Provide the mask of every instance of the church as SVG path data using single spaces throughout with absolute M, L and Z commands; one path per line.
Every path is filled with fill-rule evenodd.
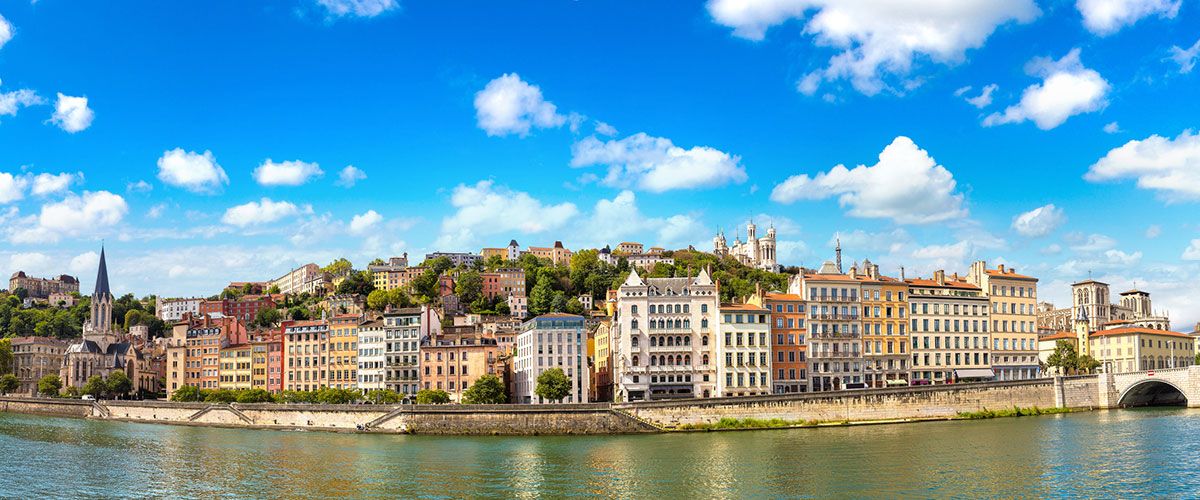
M 60 377 L 65 387 L 81 388 L 91 376 L 96 375 L 106 378 L 116 370 L 124 371 L 134 383 L 134 392 L 158 392 L 155 377 L 143 376 L 149 369 L 149 362 L 134 344 L 130 335 L 121 334 L 113 328 L 113 295 L 110 291 L 105 252 L 102 247 L 100 256 L 95 288 L 91 298 L 90 318 L 83 326 L 82 340 L 71 344 L 66 351 Z M 141 337 L 143 345 L 149 340 Z
M 759 269 L 775 272 L 779 271 L 776 252 L 776 231 L 773 225 L 769 227 L 766 235 L 760 239 L 757 235 L 755 224 L 751 220 L 747 225 L 747 242 L 742 242 L 739 235 L 735 235 L 735 240 L 732 245 L 728 245 L 723 230 L 714 237 L 714 254 L 721 256 L 730 256 L 745 265 Z

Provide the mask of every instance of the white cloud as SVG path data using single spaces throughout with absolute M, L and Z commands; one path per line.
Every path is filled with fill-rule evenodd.
M 970 92 L 971 86 L 961 88 L 955 91 L 955 95 L 961 97 L 967 102 L 973 106 L 980 109 L 987 107 L 993 102 L 992 95 L 998 88 L 997 84 L 989 84 L 982 88 L 980 95 L 973 97 L 966 97 L 966 92 Z
M 899 136 L 880 153 L 878 163 L 872 166 L 861 165 L 851 170 L 840 164 L 811 178 L 808 174 L 793 175 L 772 189 L 771 200 L 787 204 L 800 200 L 817 200 L 837 196 L 840 205 L 849 208 L 848 214 L 855 217 L 870 218 L 889 218 L 900 224 L 923 224 L 964 217 L 968 211 L 963 207 L 963 194 L 955 192 L 956 184 L 953 175 L 907 137 Z
M 566 202 L 554 205 L 546 204 L 524 192 L 515 191 L 503 186 L 495 186 L 492 180 L 482 180 L 473 185 L 461 184 L 454 188 L 450 201 L 456 212 L 442 219 L 441 234 L 435 244 L 440 250 L 458 250 L 471 249 L 482 241 L 484 237 L 518 232 L 524 234 L 535 234 L 560 228 L 579 213 L 574 203 Z
M 1118 122 L 1114 121 L 1107 124 L 1103 127 L 1103 131 L 1109 134 L 1113 134 L 1121 132 Z
M 264 186 L 299 186 L 316 177 L 321 177 L 324 173 L 317 163 L 310 163 L 297 160 L 291 161 L 285 161 L 277 163 L 268 158 L 254 170 L 253 176 L 257 183 Z
M 271 223 L 287 217 L 296 215 L 301 212 L 300 208 L 290 202 L 276 202 L 264 197 L 258 202 L 250 202 L 227 209 L 222 218 L 223 223 L 239 227 L 244 227 Z
M 68 268 L 70 272 L 79 275 L 90 272 L 95 272 L 99 263 L 99 254 L 94 251 L 90 251 L 74 256 L 70 261 Z
M 1121 266 L 1131 266 L 1136 264 L 1141 260 L 1142 252 L 1127 253 L 1116 249 L 1111 249 L 1104 252 L 1105 259 L 1110 263 Z
M 399 8 L 399 3 L 395 0 L 317 0 L 317 4 L 326 9 L 330 16 L 337 17 L 347 17 L 345 16 L 371 18 Z
M 0 14 L 0 48 L 2 48 L 6 43 L 12 39 L 13 35 L 13 26 Z
M 65 191 L 69 188 L 71 184 L 77 180 L 83 180 L 83 173 L 74 173 L 76 174 L 68 173 L 53 174 L 45 173 L 39 174 L 33 178 L 32 194 L 39 196 L 44 196 Z
M 515 73 L 508 73 L 494 79 L 475 95 L 474 104 L 476 111 L 478 127 L 485 131 L 489 136 L 502 136 L 513 134 L 523 137 L 527 136 L 532 128 L 557 128 L 565 123 L 566 117 L 558 113 L 555 104 L 545 100 L 539 87 L 525 82 Z
M 1150 225 L 1146 230 L 1144 234 L 1147 239 L 1152 239 L 1156 238 L 1161 235 L 1161 227 L 1158 225 Z
M 364 171 L 352 165 L 348 165 L 339 172 L 339 177 L 335 184 L 336 185 L 348 188 L 353 187 L 359 180 L 365 180 L 367 176 Z
M 1184 74 L 1190 73 L 1195 66 L 1198 58 L 1200 58 L 1200 39 L 1189 48 L 1185 50 L 1178 46 L 1174 46 L 1170 49 L 1171 55 L 1171 59 L 1180 66 L 1179 73 Z
M 356 235 L 363 235 L 382 221 L 383 217 L 374 210 L 368 210 L 367 212 L 353 216 L 348 227 L 350 233 Z
M 883 253 L 889 253 L 893 254 L 901 252 L 903 248 L 913 242 L 911 237 L 903 228 L 897 228 L 890 231 L 876 232 L 869 232 L 857 229 L 849 232 L 840 232 L 832 236 L 826 244 L 829 248 L 833 248 L 839 243 L 848 251 L 864 254 Z
M 1015 217 L 1012 222 L 1012 227 L 1017 233 L 1027 237 L 1042 237 L 1052 232 L 1066 222 L 1066 217 L 1064 211 L 1053 204 L 1048 204 L 1020 214 Z
M 733 28 L 735 36 L 762 41 L 768 28 L 793 19 L 807 20 L 803 33 L 814 37 L 817 45 L 831 47 L 839 52 L 830 59 L 828 66 L 807 76 L 798 83 L 798 90 L 809 95 L 815 93 L 819 82 L 849 79 L 854 88 L 867 95 L 873 95 L 890 86 L 882 80 L 892 75 L 904 79 L 902 87 L 916 85 L 920 79 L 907 79 L 915 62 L 927 58 L 935 63 L 952 64 L 964 61 L 966 50 L 981 47 L 989 36 L 1000 26 L 1010 22 L 1030 22 L 1041 13 L 1032 0 L 972 0 L 909 2 L 886 0 L 709 0 L 707 7 L 715 22 Z
M 1061 244 L 1053 243 L 1043 248 L 1040 252 L 1043 254 L 1048 255 L 1055 255 L 1061 253 L 1062 249 Z
M 94 111 L 88 107 L 88 100 L 86 96 L 78 97 L 65 95 L 57 92 L 57 99 L 51 121 L 65 131 L 75 133 L 86 129 L 91 125 L 94 118 Z
M 655 239 L 647 246 L 658 245 L 669 247 L 682 247 L 702 241 L 711 236 L 711 231 L 705 227 L 694 216 L 686 214 L 678 214 L 666 217 L 649 217 L 643 214 L 638 207 L 635 192 L 628 190 L 623 190 L 612 199 L 602 199 L 597 201 L 586 223 L 579 224 L 573 240 L 584 245 L 598 247 L 647 234 L 653 234 Z
M 134 193 L 144 193 L 149 192 L 153 190 L 153 186 L 149 183 L 144 180 L 139 180 L 137 181 L 128 183 L 126 187 L 127 192 Z
M 595 131 L 597 135 L 612 137 L 617 135 L 618 133 L 617 129 L 608 123 L 597 121 L 595 127 Z
M 1173 140 L 1155 134 L 1143 140 L 1132 140 L 1121 146 L 1111 150 L 1102 158 L 1092 165 L 1084 176 L 1087 181 L 1096 182 L 1135 178 L 1139 188 L 1157 191 L 1168 200 L 1191 200 L 1200 199 L 1200 136 L 1186 129 Z
M 1040 129 L 1047 130 L 1055 128 L 1074 115 L 1098 111 L 1107 105 L 1107 95 L 1111 87 L 1107 81 L 1096 71 L 1083 66 L 1079 58 L 1080 50 L 1076 47 L 1061 59 L 1056 61 L 1048 58 L 1036 58 L 1028 64 L 1026 70 L 1032 76 L 1040 76 L 1044 81 L 1025 88 L 1019 103 L 1008 107 L 1003 113 L 993 113 L 984 119 L 983 126 L 1013 123 L 1021 123 L 1031 119 Z
M 30 106 L 43 104 L 45 101 L 32 90 L 28 89 L 19 89 L 14 91 L 4 92 L 0 92 L 0 116 L 15 116 L 20 108 Z M 3 46 L 3 18 L 0 16 L 0 46 Z
M 168 206 L 164 203 L 153 205 L 147 212 L 145 216 L 152 219 L 156 219 L 162 216 Z
M 1200 260 L 1200 239 L 1192 239 L 1189 246 L 1185 249 L 1181 257 L 1185 260 Z
M 1077 0 L 1076 6 L 1083 18 L 1083 23 L 1088 30 L 1095 34 L 1102 36 L 1107 36 L 1148 16 L 1155 15 L 1168 19 L 1174 18 L 1177 14 L 1181 3 L 1180 0 Z
M 34 243 L 57 242 L 63 237 L 72 237 L 101 235 L 121 221 L 128 211 L 128 206 L 122 197 L 107 191 L 85 192 L 81 195 L 69 194 L 62 201 L 44 204 L 38 216 L 22 219 L 13 230 L 10 239 L 15 243 Z
M 182 188 L 195 193 L 217 193 L 223 185 L 228 184 L 229 180 L 224 170 L 216 161 L 212 152 L 207 150 L 201 154 L 177 148 L 166 152 L 157 160 L 158 170 L 157 177 L 166 184 Z
M 1116 240 L 1105 235 L 1099 234 L 1091 234 L 1085 238 L 1081 235 L 1072 235 L 1069 239 L 1075 242 L 1069 247 L 1076 252 L 1091 253 L 1102 252 L 1114 248 L 1116 244 Z
M 28 186 L 28 179 L 24 176 L 19 176 L 4 172 L 0 172 L 0 204 L 11 203 L 23 199 L 25 190 Z
M 10 256 L 10 267 L 17 270 L 22 270 L 28 273 L 32 273 L 48 269 L 52 267 L 53 259 L 48 255 L 38 252 L 27 252 L 25 253 L 15 253 Z
M 600 165 L 608 166 L 608 172 L 603 182 L 608 185 L 618 187 L 632 187 L 651 192 L 661 192 L 678 189 L 692 189 L 721 186 L 730 183 L 741 183 L 748 179 L 744 168 L 740 163 L 740 157 L 706 146 L 697 146 L 687 150 L 674 145 L 669 139 L 639 133 L 619 140 L 603 140 L 590 136 L 575 143 L 572 147 L 571 166 L 576 168 Z

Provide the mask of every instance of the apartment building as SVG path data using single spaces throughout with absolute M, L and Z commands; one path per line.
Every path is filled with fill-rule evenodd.
M 910 291 L 909 304 L 913 384 L 936 384 L 966 381 L 990 380 L 994 378 L 991 362 L 989 326 L 990 301 L 981 288 L 956 276 L 947 277 L 943 271 L 936 271 L 932 279 L 907 279 Z
M 826 261 L 816 273 L 804 269 L 800 275 L 801 296 L 807 300 L 808 341 L 807 350 L 811 391 L 817 392 L 865 387 L 863 365 L 860 304 L 861 290 L 861 280 L 842 273 L 833 262 Z
M 760 395 L 771 394 L 773 387 L 770 376 L 771 370 L 770 311 L 766 308 L 750 304 L 721 304 L 720 309 L 721 322 L 716 344 L 717 393 L 719 397 Z M 682 338 L 674 337 L 676 343 Z M 671 363 L 669 356 L 665 362 Z M 664 359 L 659 355 L 658 362 Z
M 1040 367 L 1038 359 L 1037 309 L 1038 305 L 1037 278 L 1020 274 L 1003 264 L 994 269 L 988 269 L 985 261 L 977 261 L 972 264 L 967 277 L 967 281 L 980 287 L 988 298 L 990 307 L 992 366 L 997 380 L 1020 380 L 1040 377 Z
M 569 403 L 585 403 L 590 401 L 591 376 L 586 349 L 585 321 L 582 316 L 558 313 L 552 313 L 536 317 L 524 323 L 516 342 L 516 354 L 513 365 L 514 389 L 513 400 L 522 404 L 539 404 L 556 402 Z M 560 368 L 571 382 L 571 389 L 568 395 L 560 401 L 547 401 L 536 394 L 537 379 L 545 370 Z

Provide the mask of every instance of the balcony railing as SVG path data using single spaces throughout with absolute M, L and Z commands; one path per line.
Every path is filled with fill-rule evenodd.
M 861 315 L 855 314 L 829 313 L 814 313 L 809 315 L 809 320 L 823 320 L 846 321 L 856 321 L 861 319 Z
M 854 359 L 862 357 L 861 353 L 852 351 L 848 352 L 842 351 L 814 351 L 809 353 L 810 360 L 815 359 Z
M 652 345 L 648 348 L 650 352 L 684 352 L 689 353 L 693 351 L 693 346 L 689 345 Z
M 815 302 L 858 302 L 860 298 L 856 295 L 848 296 L 840 295 L 836 296 L 830 295 L 821 295 L 811 296 L 811 294 L 809 300 Z
M 859 333 L 843 332 L 827 332 L 823 333 L 819 332 L 810 332 L 809 336 L 812 338 L 831 339 L 856 339 L 860 337 Z

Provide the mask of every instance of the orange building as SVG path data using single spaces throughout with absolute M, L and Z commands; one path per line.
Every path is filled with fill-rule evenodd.
M 776 394 L 803 392 L 808 392 L 807 366 L 805 338 L 807 331 L 805 327 L 806 306 L 802 297 L 797 294 L 773 293 L 767 292 L 763 299 L 763 306 L 771 311 L 770 326 L 770 334 L 772 338 L 771 350 L 772 392 Z

